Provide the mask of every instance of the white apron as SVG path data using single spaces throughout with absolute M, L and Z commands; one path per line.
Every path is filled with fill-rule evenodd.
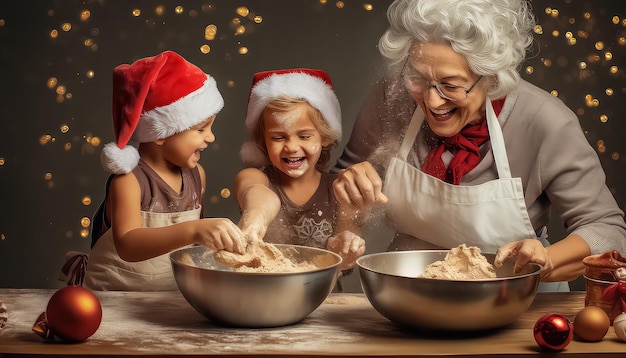
M 391 161 L 384 180 L 383 191 L 389 200 L 388 205 L 390 224 L 397 231 L 416 238 L 412 249 L 440 247 L 451 248 L 464 244 L 479 247 L 483 253 L 495 253 L 498 248 L 509 242 L 537 238 L 526 208 L 521 178 L 512 178 L 502 132 L 490 100 L 486 100 L 486 116 L 492 149 L 499 178 L 479 185 L 471 186 L 452 185 L 422 172 L 406 161 L 424 119 L 423 110 L 416 108 L 398 153 Z M 547 290 L 559 289 L 553 284 Z M 548 245 L 547 239 L 543 238 L 542 243 Z M 568 287 L 567 282 L 563 289 Z
M 177 286 L 173 276 L 168 253 L 154 258 L 138 262 L 128 262 L 121 259 L 117 253 L 112 236 L 112 230 L 108 229 L 98 240 L 89 254 L 84 283 L 85 287 L 95 290 L 149 291 L 177 290 Z M 161 213 L 141 212 L 144 227 L 161 227 L 187 221 L 199 219 L 201 214 L 201 208 L 175 213 Z

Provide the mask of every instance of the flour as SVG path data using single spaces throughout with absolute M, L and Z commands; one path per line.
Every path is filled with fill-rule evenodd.
M 479 248 L 474 246 L 468 247 L 464 244 L 450 250 L 443 261 L 436 261 L 427 266 L 423 274 L 418 277 L 427 278 L 461 280 L 466 280 L 487 279 L 496 277 L 495 271 L 493 265 L 489 263 L 484 255 L 482 255 Z
M 256 240 L 248 244 L 245 254 L 239 254 L 223 250 L 216 252 L 214 256 L 216 261 L 224 265 L 231 267 L 238 272 L 254 272 L 275 273 L 300 272 L 317 269 L 316 265 L 306 262 L 298 263 L 293 261 L 288 258 L 273 244 L 264 242 L 261 240 Z

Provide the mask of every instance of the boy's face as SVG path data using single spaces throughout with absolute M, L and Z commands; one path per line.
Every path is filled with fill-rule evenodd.
M 262 115 L 264 123 L 264 138 L 269 158 L 274 167 L 291 178 L 298 178 L 309 172 L 314 171 L 324 145 L 328 145 L 324 141 L 308 115 L 305 103 L 288 112 L 274 112 L 268 109 L 264 110 Z
M 181 167 L 193 168 L 197 166 L 200 158 L 200 152 L 206 148 L 208 144 L 214 142 L 215 137 L 212 131 L 212 126 L 215 120 L 216 114 L 201 123 L 189 129 L 166 138 L 162 143 L 162 152 L 165 159 L 174 164 Z

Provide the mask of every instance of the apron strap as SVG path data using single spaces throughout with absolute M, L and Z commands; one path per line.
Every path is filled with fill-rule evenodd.
M 490 99 L 487 97 L 486 104 L 486 115 L 493 155 L 498 173 L 499 179 L 508 179 L 512 178 L 504 140 L 501 127 L 496 116 Z
M 398 153 L 397 157 L 403 159 L 401 160 L 406 160 L 411 149 L 414 143 L 420 128 L 423 122 L 424 116 L 423 112 L 418 106 L 415 110 L 412 116 L 411 120 L 407 129 L 405 135 Z

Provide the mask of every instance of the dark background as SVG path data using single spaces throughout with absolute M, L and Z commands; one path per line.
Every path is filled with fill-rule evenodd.
M 244 122 L 247 97 L 252 74 L 264 70 L 294 67 L 310 67 L 328 70 L 342 106 L 345 140 L 349 134 L 357 111 L 373 81 L 381 74 L 383 65 L 376 46 L 387 25 L 385 11 L 390 1 L 248 0 L 180 0 L 176 2 L 164 0 L 45 0 L 37 1 L 0 1 L 0 288 L 54 288 L 63 286 L 58 277 L 67 250 L 88 251 L 90 240 L 89 221 L 103 197 L 106 174 L 100 167 L 99 154 L 103 144 L 114 140 L 110 116 L 111 72 L 114 66 L 172 49 L 215 77 L 226 103 L 214 126 L 217 140 L 201 159 L 208 176 L 205 215 L 239 219 L 238 207 L 229 193 L 233 178 L 240 167 L 238 153 L 245 136 Z M 576 112 L 591 145 L 596 149 L 607 174 L 607 183 L 621 208 L 626 208 L 626 195 L 623 183 L 625 172 L 624 113 L 626 97 L 626 2 L 607 0 L 545 0 L 532 2 L 538 21 L 535 49 L 521 70 L 524 78 L 557 95 Z M 374 223 L 365 232 L 369 252 L 384 250 L 392 232 Z M 218 26 L 215 39 L 206 39 L 204 29 L 211 24 Z M 563 235 L 559 222 L 549 228 L 553 240 Z M 360 291 L 357 273 L 347 283 L 348 290 Z M 207 44 L 210 52 L 201 50 Z M 338 157 L 341 147 L 333 154 Z

